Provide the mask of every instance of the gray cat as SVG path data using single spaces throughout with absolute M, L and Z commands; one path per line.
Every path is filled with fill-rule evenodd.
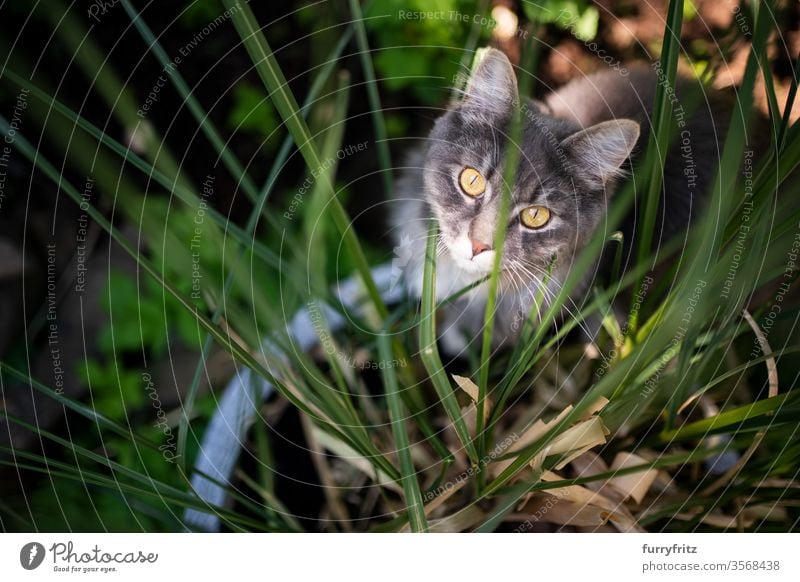
M 436 122 L 424 146 L 414 154 L 396 188 L 391 220 L 400 255 L 410 258 L 402 273 L 410 294 L 420 297 L 429 218 L 438 222 L 436 293 L 439 301 L 492 272 L 494 236 L 500 220 L 506 220 L 507 228 L 493 338 L 496 347 L 515 341 L 528 314 L 542 313 L 557 293 L 577 258 L 597 228 L 607 228 L 604 219 L 619 179 L 631 171 L 631 160 L 643 149 L 649 130 L 649 116 L 657 83 L 662 80 L 659 71 L 637 66 L 623 74 L 610 70 L 577 79 L 539 102 L 526 99 L 520 104 L 524 128 L 509 214 L 500 217 L 501 188 L 510 120 L 519 97 L 514 69 L 504 54 L 491 48 L 472 73 L 461 101 L 453 104 Z M 688 225 L 713 177 L 724 124 L 714 123 L 708 98 L 694 114 L 677 120 L 683 131 L 667 157 L 657 240 L 665 240 Z M 443 351 L 458 356 L 470 342 L 481 339 L 488 286 L 485 282 L 445 308 L 439 328 Z M 577 309 L 601 265 L 586 273 L 565 306 L 566 316 Z M 633 215 L 622 225 L 627 250 L 631 249 L 635 222 Z M 677 99 L 689 92 L 684 81 L 674 96 L 676 116 L 685 114 Z

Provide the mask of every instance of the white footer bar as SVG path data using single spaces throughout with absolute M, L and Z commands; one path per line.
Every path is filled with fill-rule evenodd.
M 559 580 L 787 580 L 800 581 L 800 537 L 796 534 L 489 534 L 197 534 L 0 534 L 0 580 L 92 579 L 97 580 L 223 580 L 231 582 L 256 576 L 263 580 L 309 580 L 336 582 L 431 580 L 541 580 L 550 575 Z

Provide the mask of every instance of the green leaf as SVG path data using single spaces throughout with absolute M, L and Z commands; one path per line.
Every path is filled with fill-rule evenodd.
M 235 131 L 243 130 L 255 133 L 265 139 L 274 136 L 274 130 L 279 126 L 275 112 L 269 100 L 262 91 L 246 82 L 242 82 L 236 85 L 233 90 L 233 105 L 228 115 L 227 123 L 230 128 Z

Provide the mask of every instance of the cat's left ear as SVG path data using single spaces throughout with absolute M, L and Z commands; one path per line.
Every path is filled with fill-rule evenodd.
M 621 174 L 622 164 L 630 157 L 640 135 L 639 123 L 628 119 L 620 119 L 602 122 L 572 135 L 561 142 L 561 146 L 570 158 L 579 177 L 595 187 L 603 187 L 610 181 Z
M 468 80 L 461 106 L 462 110 L 484 116 L 509 115 L 513 110 L 514 106 L 519 100 L 516 76 L 511 63 L 504 53 L 494 48 L 486 49 L 481 59 L 475 66 Z

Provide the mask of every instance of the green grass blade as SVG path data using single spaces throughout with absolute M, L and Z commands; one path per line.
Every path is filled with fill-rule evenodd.
M 778 134 L 778 151 L 782 151 L 786 143 L 786 138 L 790 120 L 791 114 L 797 94 L 798 86 L 798 78 L 800 78 L 800 58 L 796 60 L 791 80 L 789 90 L 784 107 L 784 111 Z
M 137 444 L 154 450 L 158 448 L 157 444 L 133 433 L 130 429 L 108 418 L 96 410 L 65 396 L 28 375 L 0 361 L 0 384 L 3 380 L 3 372 L 19 381 L 23 382 L 32 388 L 52 399 L 96 424 L 98 428 L 103 427 L 127 439 L 133 439 Z
M 670 91 L 674 91 L 677 75 L 677 68 L 684 9 L 684 0 L 670 0 L 667 12 L 667 17 L 658 80 L 652 113 L 653 125 L 643 169 L 645 178 L 646 189 L 644 193 L 644 209 L 637 230 L 641 233 L 638 245 L 637 262 L 642 263 L 650 253 L 653 245 L 654 231 L 661 194 L 664 165 L 669 147 L 672 109 L 672 103 L 670 99 Z M 638 312 L 632 308 L 629 317 L 629 327 L 632 333 L 636 332 Z M 641 292 L 644 281 L 639 281 L 634 297 Z
M 269 91 L 271 99 L 295 141 L 308 167 L 315 171 L 323 165 L 315 144 L 306 124 L 299 113 L 298 107 L 269 45 L 261 32 L 249 6 L 240 4 L 235 0 L 223 0 L 229 9 L 235 9 L 232 13 L 233 22 L 262 80 Z M 330 206 L 334 221 L 355 264 L 375 308 L 382 319 L 389 315 L 372 277 L 371 272 L 365 256 L 345 210 L 336 196 L 333 184 L 326 184 L 330 195 Z
M 359 49 L 363 72 L 366 82 L 367 92 L 375 134 L 375 139 L 381 170 L 381 175 L 384 185 L 385 196 L 389 196 L 393 189 L 392 163 L 388 143 L 386 127 L 373 64 L 372 57 L 368 42 L 363 13 L 358 0 L 349 0 L 350 10 L 353 16 L 357 42 Z
M 436 279 L 436 261 L 435 242 L 437 238 L 437 226 L 431 221 L 428 234 L 423 279 L 423 288 L 421 306 L 420 339 L 420 357 L 432 383 L 462 445 L 473 463 L 477 463 L 479 458 L 476 451 L 460 409 L 451 384 L 443 367 L 436 342 L 435 301 Z
M 266 202 L 291 151 L 293 142 L 291 136 L 286 136 L 276 156 L 264 185 L 249 216 L 245 229 L 247 236 L 252 238 L 261 213 L 266 213 Z M 214 341 L 210 334 L 206 336 L 182 410 L 178 433 L 178 453 L 182 453 L 185 449 L 189 424 L 207 355 Z M 301 115 L 306 116 L 310 105 L 314 103 L 325 84 L 334 70 L 338 58 L 352 35 L 352 29 L 348 29 L 334 48 L 330 59 L 321 69 L 313 81 L 301 108 Z M 221 298 L 212 315 L 212 321 L 219 323 L 225 301 L 233 283 L 233 274 L 229 272 L 223 287 Z M 231 173 L 238 176 L 240 164 L 233 155 L 221 156 Z M 145 38 L 152 38 L 152 33 L 141 18 L 137 18 L 136 22 L 143 27 L 142 33 Z M 245 248 L 241 246 L 234 265 L 238 264 L 244 254 Z M 224 145 L 218 136 L 211 140 L 217 148 Z M 250 191 L 252 184 L 245 179 L 242 183 L 246 191 Z M 193 109 L 199 117 L 202 112 L 198 103 Z M 183 98 L 194 101 L 194 96 L 189 93 Z M 277 269 L 282 267 L 277 263 L 272 266 Z M 185 460 L 185 456 L 180 456 L 181 460 Z M 229 151 L 223 147 L 223 152 Z M 212 127 L 210 131 L 215 132 Z M 124 0 L 125 4 L 130 4 Z
M 397 377 L 395 370 L 392 366 L 388 365 L 381 370 L 396 449 L 400 464 L 401 478 L 410 527 L 413 532 L 428 532 L 428 527 L 424 509 L 424 505 L 417 478 L 413 460 L 411 456 L 409 439 L 404 425 L 406 414 L 400 398 Z M 393 361 L 390 338 L 385 334 L 381 334 L 378 339 L 379 353 L 382 361 L 389 362 Z
M 663 433 L 660 437 L 661 442 L 671 442 L 678 439 L 685 439 L 695 437 L 705 437 L 711 432 L 720 428 L 737 425 L 759 416 L 766 416 L 778 413 L 785 406 L 791 404 L 796 405 L 798 400 L 798 392 L 790 392 L 758 401 L 723 412 L 713 417 L 704 419 Z
M 484 424 L 492 348 L 492 341 L 501 267 L 508 225 L 508 221 L 500 219 L 498 223 L 493 244 L 495 251 L 494 259 L 488 285 L 487 301 L 484 316 L 479 372 L 476 423 L 477 454 L 479 458 L 483 458 L 486 451 L 487 436 Z M 503 170 L 503 180 L 499 216 L 504 217 L 508 215 L 520 160 L 523 156 L 521 143 L 524 127 L 520 103 L 513 103 L 513 115 L 507 137 Z M 523 56 L 523 71 L 533 71 L 536 67 L 539 43 L 534 41 L 534 45 L 526 50 Z M 531 87 L 532 75 L 521 75 L 519 91 L 520 101 L 526 99 Z M 482 489 L 486 475 L 482 470 L 478 475 L 478 489 Z
M 189 185 L 182 177 L 180 167 L 155 128 L 149 123 L 143 123 L 137 114 L 137 108 L 132 91 L 125 86 L 114 71 L 108 59 L 90 36 L 90 31 L 85 28 L 81 19 L 77 18 L 72 7 L 68 8 L 59 0 L 55 0 L 55 5 L 41 12 L 65 46 L 67 54 L 72 55 L 82 70 L 85 76 L 91 80 L 89 87 L 85 89 L 87 95 L 95 91 L 102 97 L 112 113 L 125 128 L 138 128 L 132 135 L 141 134 L 146 154 L 155 167 L 184 185 Z

